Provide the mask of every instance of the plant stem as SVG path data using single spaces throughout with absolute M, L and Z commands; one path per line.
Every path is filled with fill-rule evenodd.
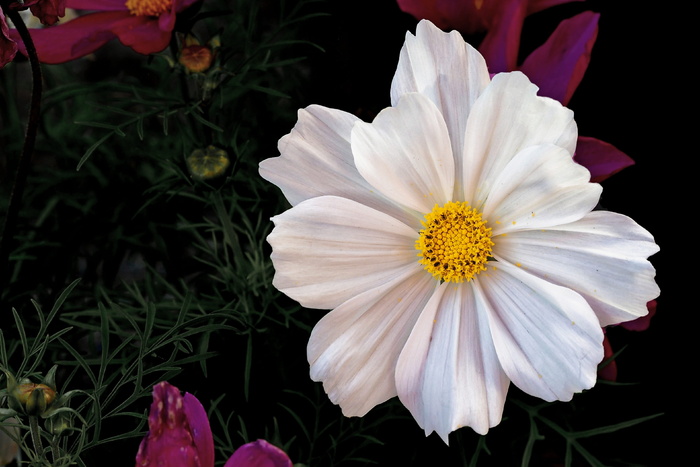
M 39 123 L 42 88 L 42 75 L 37 53 L 30 34 L 18 11 L 8 8 L 6 14 L 14 24 L 25 46 L 31 67 L 32 81 L 32 90 L 29 115 L 23 148 L 18 163 L 13 186 L 3 227 L 0 233 L 0 286 L 4 290 L 8 289 L 10 278 L 10 264 L 9 257 L 14 245 L 14 240 L 16 225 L 26 181 L 31 165 Z M 0 324 L 5 320 L 5 316 L 0 316 Z
M 30 433 L 34 449 L 36 456 L 40 459 L 45 460 L 43 448 L 41 441 L 41 436 L 39 431 L 38 416 L 29 416 Z

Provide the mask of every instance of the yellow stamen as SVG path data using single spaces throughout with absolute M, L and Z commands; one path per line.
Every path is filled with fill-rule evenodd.
M 172 0 L 126 0 L 125 5 L 132 15 L 139 16 L 158 16 L 170 10 L 172 6 Z
M 448 282 L 457 282 L 470 281 L 477 274 L 487 269 L 485 265 L 490 255 L 494 244 L 491 240 L 491 228 L 486 227 L 486 221 L 482 219 L 481 213 L 464 202 L 449 202 L 441 207 L 436 205 L 432 212 L 428 213 L 422 223 L 424 227 L 420 232 L 420 236 L 416 243 L 416 249 L 420 251 L 420 264 L 437 279 Z

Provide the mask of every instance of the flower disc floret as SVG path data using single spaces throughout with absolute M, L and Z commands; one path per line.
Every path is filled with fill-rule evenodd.
M 137 16 L 159 16 L 172 8 L 172 0 L 126 0 L 125 5 L 131 14 Z
M 420 231 L 420 236 L 416 243 L 416 248 L 421 252 L 417 255 L 422 257 L 419 262 L 436 278 L 442 281 L 459 283 L 465 280 L 469 281 L 480 272 L 486 270 L 485 264 L 490 256 L 494 244 L 491 239 L 491 228 L 486 227 L 487 222 L 482 218 L 481 213 L 464 202 L 449 202 L 442 206 L 436 205 L 432 212 L 428 213 L 422 223 L 425 228 Z

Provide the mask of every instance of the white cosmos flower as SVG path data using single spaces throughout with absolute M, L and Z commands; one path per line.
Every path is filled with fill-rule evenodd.
M 311 375 L 348 416 L 361 416 L 396 394 L 428 435 L 435 430 L 447 443 L 449 432 L 466 425 L 483 434 L 500 422 L 510 381 L 525 392 L 548 401 L 572 399 L 573 394 L 595 385 L 597 364 L 603 359 L 603 327 L 646 315 L 646 303 L 659 293 L 648 257 L 659 250 L 651 235 L 627 216 L 594 210 L 602 189 L 589 181 L 589 172 L 572 159 L 578 132 L 571 111 L 551 99 L 536 96 L 537 88 L 520 72 L 498 74 L 491 80 L 482 56 L 456 33 L 444 33 L 427 21 L 419 22 L 415 36 L 407 34 L 391 89 L 392 105 L 367 124 L 349 113 L 314 105 L 300 111 L 296 127 L 278 143 L 281 156 L 262 161 L 260 175 L 280 187 L 293 208 L 273 218 L 275 226 L 268 239 L 276 272 L 273 285 L 308 308 L 333 309 L 316 324 L 307 347 Z

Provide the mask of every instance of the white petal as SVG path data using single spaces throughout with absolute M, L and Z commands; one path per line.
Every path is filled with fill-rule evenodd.
M 435 430 L 447 444 L 449 433 L 463 426 L 471 426 L 476 432 L 483 434 L 500 422 L 509 382 L 500 365 L 488 327 L 488 317 L 483 306 L 475 296 L 471 283 L 455 284 L 443 283 L 427 305 L 416 324 L 399 358 L 396 370 L 396 384 L 399 397 L 428 435 Z
M 485 61 L 478 51 L 464 41 L 461 35 L 455 31 L 446 34 L 428 21 L 424 20 L 418 23 L 415 36 L 407 33 L 391 88 L 391 103 L 395 106 L 405 93 L 418 92 L 429 98 L 438 108 L 444 117 L 450 136 L 459 181 L 462 171 L 461 158 L 463 150 L 466 124 L 472 105 L 490 81 L 488 70 Z M 458 186 L 452 196 L 454 200 L 462 197 L 462 187 Z
M 439 283 L 422 270 L 398 278 L 390 283 L 357 296 L 346 302 L 323 317 L 313 329 L 307 349 L 311 378 L 315 381 L 322 381 L 331 401 L 339 405 L 346 416 L 363 416 L 373 407 L 396 395 L 394 372 L 397 359 L 419 314 Z
M 527 393 L 548 401 L 557 400 L 568 401 L 576 393 L 593 386 L 596 381 L 597 365 L 603 358 L 603 333 L 597 318 L 586 301 L 572 290 L 549 283 L 506 263 L 497 263 L 497 269 L 491 269 L 475 278 L 476 286 L 480 287 L 490 308 L 490 326 L 495 346 L 502 368 L 514 384 Z
M 518 153 L 495 179 L 483 209 L 483 215 L 493 229 L 493 236 L 523 229 L 537 229 L 576 221 L 591 211 L 598 202 L 602 188 L 597 184 L 589 183 L 590 174 L 586 168 L 574 162 L 569 153 L 560 147 L 552 145 L 540 145 L 527 148 Z
M 271 258 L 275 268 L 274 286 L 306 307 L 332 309 L 354 296 L 388 282 L 398 276 L 405 274 L 407 270 L 422 269 L 416 258 L 415 241 L 418 235 L 416 231 L 388 215 L 353 201 L 338 197 L 324 196 L 304 201 L 280 215 L 273 217 L 275 227 L 267 239 L 273 250 Z
M 357 122 L 352 130 L 351 143 L 357 169 L 375 189 L 394 201 L 422 213 L 430 212 L 436 203 L 442 205 L 451 199 L 455 175 L 454 162 L 446 126 L 441 114 L 432 102 L 420 94 L 413 93 L 402 96 L 396 107 L 383 109 L 372 123 Z
M 528 146 L 547 144 L 554 144 L 563 148 L 573 155 L 576 143 L 577 129 L 573 117 L 573 112 L 554 100 L 536 95 L 537 87 L 533 84 L 520 72 L 496 74 L 491 83 L 474 104 L 467 123 L 465 139 L 463 181 L 465 189 L 464 200 L 479 208 L 488 195 L 495 178 L 515 155 Z
M 279 140 L 278 146 L 281 156 L 264 160 L 260 164 L 260 175 L 280 188 L 287 199 L 293 206 L 306 199 L 326 195 L 333 195 L 351 199 L 391 215 L 411 225 L 419 227 L 421 217 L 398 206 L 373 190 L 355 167 L 350 144 L 350 138 L 352 127 L 359 119 L 353 115 L 345 112 L 316 105 L 298 111 L 298 121 L 292 131 Z
M 647 314 L 647 302 L 658 296 L 659 289 L 654 280 L 655 270 L 647 258 L 659 250 L 650 234 L 631 219 L 619 214 L 595 210 L 579 221 L 545 230 L 516 232 L 504 237 L 499 237 L 494 248 L 495 255 L 512 263 L 519 263 L 523 269 L 548 281 L 573 289 L 585 298 L 596 313 L 601 324 L 605 326 L 635 319 Z

